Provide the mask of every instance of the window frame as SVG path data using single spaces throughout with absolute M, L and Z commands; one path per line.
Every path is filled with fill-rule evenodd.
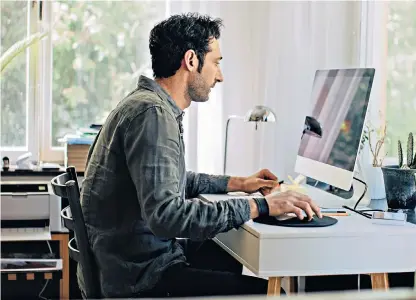
M 42 101 L 39 101 L 39 107 L 40 125 L 41 127 L 39 131 L 40 153 L 40 160 L 44 161 L 62 163 L 64 162 L 64 146 L 60 147 L 53 147 L 52 144 L 52 92 L 53 56 L 52 33 L 52 9 L 53 1 L 47 1 L 43 3 L 43 16 L 42 23 L 49 30 L 48 39 L 45 39 L 42 44 L 42 54 L 39 62 L 40 66 L 40 70 L 44 70 L 40 84 L 41 88 L 41 97 Z

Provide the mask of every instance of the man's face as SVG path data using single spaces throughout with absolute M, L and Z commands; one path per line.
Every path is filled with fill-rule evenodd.
M 218 40 L 212 39 L 210 43 L 210 47 L 211 51 L 206 54 L 203 67 L 200 74 L 197 69 L 191 73 L 188 84 L 188 93 L 191 101 L 199 102 L 203 102 L 208 101 L 210 92 L 217 82 L 222 82 L 223 78 L 222 73 L 220 67 L 220 61 L 222 57 L 219 46 Z

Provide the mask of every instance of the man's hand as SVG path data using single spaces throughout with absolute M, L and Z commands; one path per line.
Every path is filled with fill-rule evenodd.
M 276 193 L 270 194 L 265 197 L 267 202 L 269 206 L 269 216 L 278 216 L 282 215 L 286 213 L 294 213 L 301 221 L 304 217 L 301 211 L 305 211 L 310 221 L 315 213 L 319 218 L 322 218 L 322 213 L 321 215 L 320 209 L 308 196 L 294 191 L 286 191 L 288 192 Z
M 263 169 L 256 173 L 251 176 L 247 177 L 243 183 L 243 191 L 249 193 L 260 191 L 264 195 L 270 194 L 272 190 L 277 188 L 279 186 L 278 182 L 278 178 L 271 172 L 267 169 Z
M 265 195 L 270 194 L 272 190 L 276 189 L 279 185 L 277 177 L 267 169 L 264 169 L 248 177 L 231 177 L 228 184 L 227 192 L 240 191 L 248 193 L 253 193 L 258 191 Z

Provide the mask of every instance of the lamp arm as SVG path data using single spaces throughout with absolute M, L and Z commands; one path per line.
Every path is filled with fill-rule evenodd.
M 232 119 L 243 119 L 243 117 L 235 115 L 230 115 L 232 116 L 229 116 L 226 123 L 225 136 L 224 153 L 223 170 L 223 175 L 226 175 L 226 170 L 227 154 L 228 146 L 227 148 L 228 140 L 228 133 L 229 123 L 231 120 Z

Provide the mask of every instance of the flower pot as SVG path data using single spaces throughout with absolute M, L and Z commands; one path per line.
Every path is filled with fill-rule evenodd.
M 371 166 L 367 168 L 366 172 L 367 178 L 367 182 L 370 196 L 372 200 L 379 200 L 383 199 L 383 201 L 386 197 L 385 187 L 384 183 L 383 174 L 381 167 L 375 167 Z
M 397 166 L 383 166 L 382 168 L 385 186 L 386 197 L 387 201 L 388 207 L 392 209 L 409 209 L 413 210 L 416 206 L 416 169 L 401 169 Z

